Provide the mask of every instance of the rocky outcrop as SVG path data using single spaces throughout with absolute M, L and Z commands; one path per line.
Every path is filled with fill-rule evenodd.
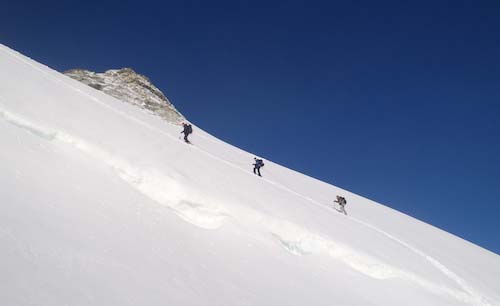
M 124 69 L 110 70 L 103 73 L 96 73 L 91 71 L 80 69 L 74 69 L 64 72 L 64 74 L 87 85 L 103 92 L 118 99 L 138 106 L 148 110 L 170 122 L 175 123 L 179 123 L 185 119 L 163 93 L 155 86 L 151 82 L 147 77 L 139 74 L 129 68 L 122 68 Z

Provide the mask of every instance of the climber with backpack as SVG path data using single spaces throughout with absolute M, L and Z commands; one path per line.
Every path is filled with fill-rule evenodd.
M 339 204 L 340 208 L 341 209 L 336 209 L 335 207 L 336 210 L 345 214 L 346 216 L 347 214 L 347 213 L 345 209 L 345 206 L 347 203 L 346 199 L 344 197 L 337 195 L 336 197 L 336 201 L 335 199 L 334 202 Z
M 264 163 L 262 159 L 257 159 L 255 156 L 254 158 L 254 165 L 253 163 L 254 168 L 253 171 L 255 175 L 261 176 L 260 169 L 261 168 L 264 166 Z
M 183 129 L 183 131 L 182 130 L 181 134 L 183 133 L 184 135 L 184 140 L 186 143 L 190 143 L 189 139 L 188 141 L 188 136 L 193 132 L 191 124 L 186 123 L 182 123 Z

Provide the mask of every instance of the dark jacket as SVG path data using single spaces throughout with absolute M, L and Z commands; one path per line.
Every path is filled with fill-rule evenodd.
M 335 202 L 339 203 L 341 205 L 346 205 L 347 202 L 345 198 L 340 196 L 335 197 L 338 199 Z
M 262 159 L 255 159 L 255 161 L 254 165 L 256 168 L 260 168 L 264 166 L 264 163 Z
M 184 124 L 183 127 L 183 131 L 180 133 L 185 133 L 183 134 L 188 135 L 192 133 L 192 128 L 191 124 Z

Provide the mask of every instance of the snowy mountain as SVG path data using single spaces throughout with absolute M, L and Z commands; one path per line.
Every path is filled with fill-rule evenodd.
M 176 109 L 164 94 L 146 77 L 137 73 L 133 70 L 129 68 L 124 68 L 116 70 L 109 70 L 103 73 L 97 73 L 81 69 L 74 69 L 63 72 L 68 76 L 98 90 L 100 90 L 111 96 L 123 101 L 136 105 L 148 110 L 161 117 L 171 122 L 179 123 L 185 119 Z
M 0 185 L 0 305 L 264 305 L 364 305 L 450 305 L 500 306 L 500 256 L 387 207 L 266 160 L 262 179 L 252 174 L 253 155 L 223 142 L 195 127 L 191 146 L 179 139 L 179 127 L 130 104 L 125 103 L 59 73 L 0 44 Z M 338 213 L 331 204 L 336 195 L 346 196 L 348 216 Z

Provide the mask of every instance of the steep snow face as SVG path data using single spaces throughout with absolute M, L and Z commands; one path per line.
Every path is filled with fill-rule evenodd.
M 97 73 L 86 70 L 79 69 L 67 70 L 64 74 L 89 86 L 102 91 L 111 96 L 123 101 L 142 107 L 167 120 L 174 123 L 179 123 L 185 119 L 163 93 L 146 77 L 137 73 L 133 70 L 129 68 L 114 70 L 109 70 L 103 73 Z
M 251 172 L 252 155 L 220 141 L 195 127 L 191 146 L 179 139 L 180 128 L 73 80 L 0 45 L 0 145 L 0 243 L 2 247 L 0 254 L 0 304 L 5 305 L 381 305 L 449 305 L 500 306 L 500 256 L 382 205 L 267 161 L 261 179 Z M 337 212 L 331 201 L 339 194 L 348 198 L 347 216 Z

